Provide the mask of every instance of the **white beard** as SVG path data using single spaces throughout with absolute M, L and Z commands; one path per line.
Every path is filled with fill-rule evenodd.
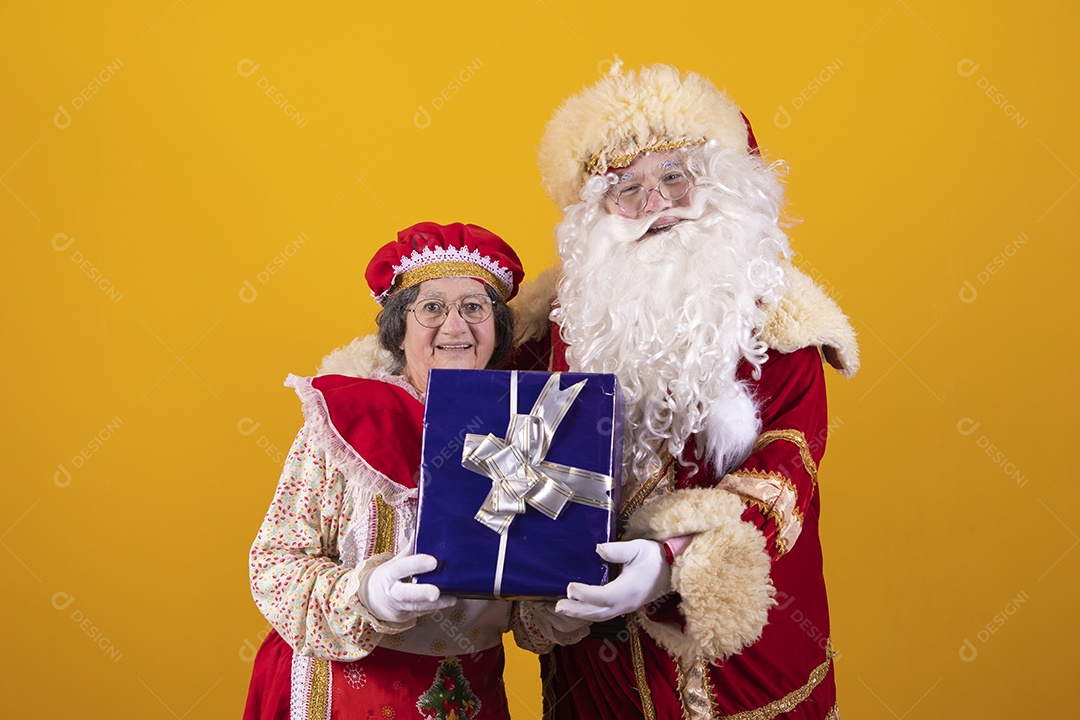
M 721 474 L 747 457 L 760 429 L 757 407 L 746 384 L 736 380 L 736 370 L 743 359 L 751 363 L 756 375 L 765 359 L 767 347 L 755 337 L 765 318 L 760 305 L 777 301 L 783 284 L 782 258 L 789 248 L 777 221 L 779 186 L 756 157 L 757 165 L 748 170 L 724 166 L 725 174 L 737 173 L 736 182 L 757 187 L 757 207 L 732 191 L 732 177 L 711 180 L 698 170 L 690 207 L 662 212 L 687 219 L 668 230 L 647 236 L 650 217 L 633 221 L 607 213 L 596 195 L 604 189 L 598 182 L 583 192 L 587 201 L 569 208 L 556 231 L 565 270 L 553 316 L 568 344 L 567 360 L 571 371 L 616 373 L 626 397 L 627 457 L 632 473 L 628 484 L 631 491 L 661 467 L 663 450 L 678 459 L 691 435 L 702 434 L 707 457 Z M 726 159 L 713 153 L 708 161 L 714 165 Z M 763 174 L 774 184 L 760 191 Z

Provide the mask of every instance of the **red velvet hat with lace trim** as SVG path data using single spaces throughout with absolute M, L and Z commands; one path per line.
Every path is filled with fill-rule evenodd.
M 471 277 L 494 288 L 505 302 L 514 297 L 524 277 L 522 265 L 513 248 L 498 236 L 479 225 L 457 223 L 442 225 L 432 222 L 421 222 L 399 232 L 396 240 L 381 247 L 368 264 L 365 277 L 376 301 L 382 306 L 391 294 L 427 280 L 445 277 Z

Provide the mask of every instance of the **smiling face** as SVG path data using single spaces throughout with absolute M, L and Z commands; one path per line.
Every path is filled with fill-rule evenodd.
M 652 234 L 666 230 L 684 220 L 663 214 L 665 210 L 675 207 L 687 207 L 690 203 L 690 193 L 685 191 L 685 183 L 690 182 L 688 173 L 680 157 L 674 153 L 650 153 L 637 158 L 626 168 L 615 171 L 618 181 L 605 198 L 605 206 L 609 213 L 629 218 L 654 217 L 648 232 Z M 633 199 L 647 192 L 643 208 L 638 212 L 633 211 Z M 686 192 L 679 199 L 669 200 L 665 195 L 670 195 Z M 621 195 L 625 199 L 620 203 L 615 199 Z
M 492 357 L 495 346 L 495 326 L 494 313 L 478 324 L 469 324 L 461 317 L 458 304 L 471 296 L 488 300 L 486 286 L 472 278 L 445 277 L 420 283 L 418 297 L 410 309 L 418 309 L 429 301 L 438 301 L 448 307 L 448 314 L 439 328 L 427 328 L 418 321 L 414 312 L 406 312 L 406 331 L 401 347 L 405 354 L 404 375 L 419 392 L 424 394 L 429 370 L 433 368 L 484 369 Z

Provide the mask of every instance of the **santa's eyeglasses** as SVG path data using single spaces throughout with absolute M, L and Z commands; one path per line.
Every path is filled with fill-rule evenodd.
M 692 184 L 690 178 L 684 173 L 677 171 L 670 171 L 665 173 L 658 184 L 653 189 L 645 189 L 643 185 L 636 183 L 615 186 L 609 193 L 622 212 L 628 215 L 637 215 L 647 207 L 649 195 L 654 191 L 659 193 L 661 197 L 670 202 L 675 202 L 685 197 L 688 193 Z

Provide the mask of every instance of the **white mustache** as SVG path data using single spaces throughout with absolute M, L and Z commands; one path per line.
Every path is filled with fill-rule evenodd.
M 705 193 L 698 193 L 691 190 L 691 203 L 685 207 L 673 207 L 637 218 L 628 218 L 618 215 L 610 215 L 598 224 L 608 226 L 607 230 L 619 240 L 628 241 L 643 240 L 658 216 L 675 218 L 682 220 L 698 220 L 704 215 L 707 205 L 707 198 Z

